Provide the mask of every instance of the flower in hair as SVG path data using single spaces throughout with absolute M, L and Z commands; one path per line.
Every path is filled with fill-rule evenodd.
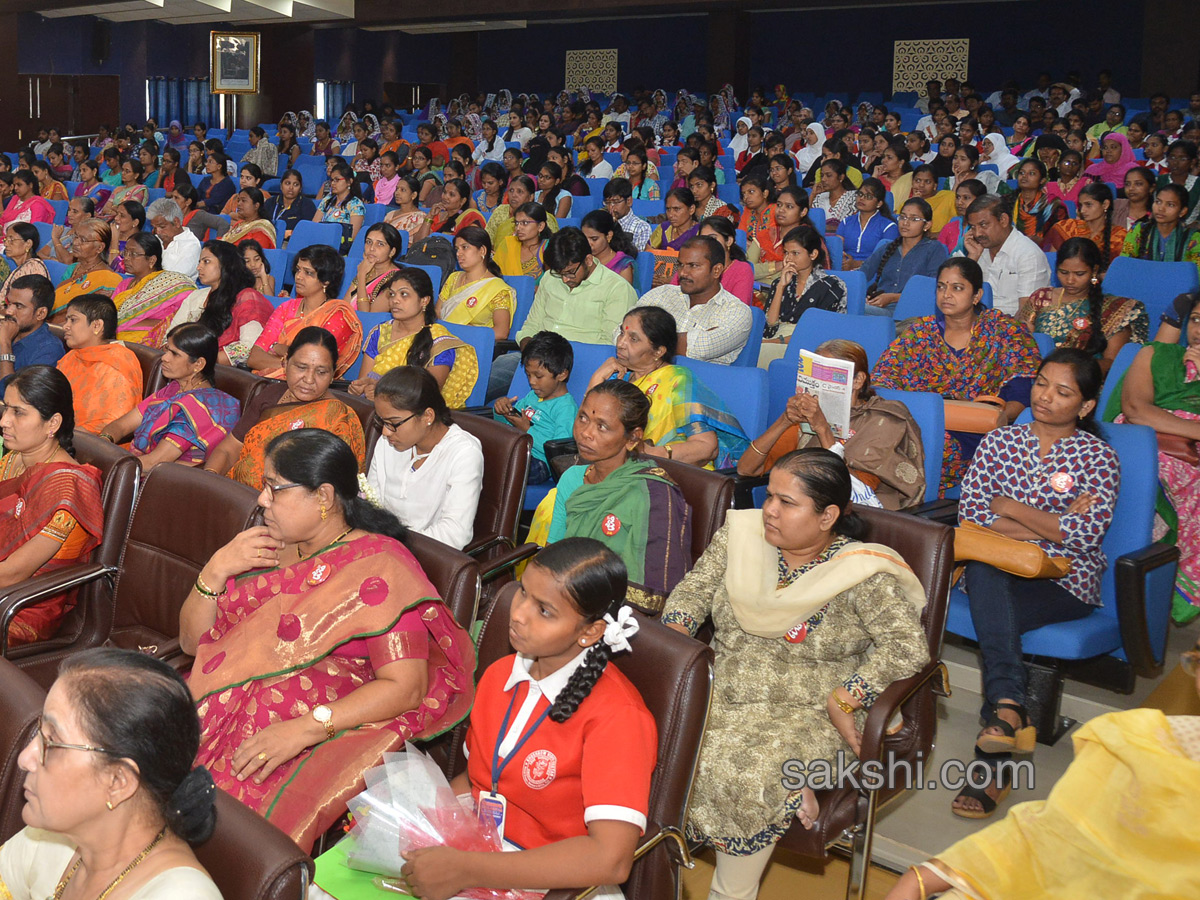
M 360 497 L 377 507 L 382 507 L 382 502 L 378 493 L 368 480 L 366 474 L 359 473 L 357 477 Z

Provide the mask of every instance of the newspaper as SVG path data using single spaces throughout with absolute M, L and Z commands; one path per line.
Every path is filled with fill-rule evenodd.
M 835 437 L 844 442 L 850 435 L 850 422 L 851 402 L 854 380 L 854 364 L 849 361 L 826 357 L 801 349 L 796 386 L 797 393 L 816 394 L 821 409 Z M 812 429 L 805 423 L 803 430 L 811 433 Z

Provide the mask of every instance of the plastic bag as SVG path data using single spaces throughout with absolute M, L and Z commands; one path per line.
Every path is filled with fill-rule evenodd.
M 440 846 L 474 852 L 502 852 L 502 842 L 493 823 L 479 820 L 472 803 L 468 806 L 457 797 L 440 769 L 431 759 L 414 748 L 402 752 L 384 754 L 384 763 L 364 773 L 367 789 L 351 800 L 348 806 L 355 822 L 346 841 L 347 863 L 351 868 L 395 878 L 400 876 L 404 853 L 421 848 Z M 544 895 L 532 891 L 471 888 L 459 895 L 474 900 L 536 900 Z

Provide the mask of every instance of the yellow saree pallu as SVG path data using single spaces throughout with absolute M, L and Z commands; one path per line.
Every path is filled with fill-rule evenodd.
M 432 368 L 438 355 L 450 350 L 455 350 L 455 360 L 441 392 L 450 409 L 462 409 L 475 387 L 479 373 L 478 361 L 474 349 L 453 335 L 440 324 L 429 325 L 433 341 L 427 366 Z M 395 325 L 393 321 L 377 326 L 377 344 L 373 367 L 368 377 L 378 379 L 395 367 L 406 365 L 408 354 L 416 335 L 410 335 L 391 341 L 391 332 Z M 369 335 L 365 345 L 370 346 L 372 340 Z
M 473 698 L 474 647 L 467 632 L 456 622 L 410 552 L 397 541 L 378 535 L 367 535 L 288 566 L 248 573 L 230 584 L 228 594 L 219 599 L 215 627 L 201 638 L 189 681 L 201 723 L 201 744 L 196 763 L 208 767 L 218 785 L 287 833 L 306 851 L 346 810 L 346 802 L 363 788 L 363 772 L 380 763 L 383 753 L 400 749 L 407 740 L 431 738 L 453 727 L 468 714 Z M 389 720 L 345 728 L 334 719 L 335 737 L 305 750 L 273 771 L 261 784 L 236 779 L 231 757 L 248 736 L 279 722 L 309 715 L 315 706 L 338 701 L 374 678 L 377 669 L 394 661 L 425 659 L 429 687 L 417 707 Z
M 184 300 L 195 288 L 195 283 L 179 272 L 158 270 L 135 282 L 130 278 L 112 298 L 118 310 L 118 340 L 138 343 L 158 349 L 165 349 L 166 333 L 174 315 Z
M 1200 897 L 1200 831 L 1196 827 L 1197 799 L 1200 795 L 1200 754 L 1194 745 L 1189 754 L 1179 742 L 1167 717 L 1155 709 L 1135 709 L 1101 716 L 1085 724 L 1073 738 L 1076 758 L 1045 800 L 1015 805 L 1004 819 L 955 844 L 924 866 L 934 869 L 957 889 L 944 897 L 965 897 L 974 900 L 1064 900 L 1190 898 Z M 1195 727 L 1192 717 L 1181 717 L 1181 721 Z

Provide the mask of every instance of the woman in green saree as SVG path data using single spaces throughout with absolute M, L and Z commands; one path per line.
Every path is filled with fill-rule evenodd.
M 584 398 L 573 430 L 581 463 L 568 469 L 537 509 L 528 539 L 544 546 L 569 537 L 589 537 L 601 541 L 623 559 L 629 574 L 628 602 L 654 615 L 660 612 L 667 594 L 689 569 L 691 561 L 691 511 L 679 488 L 653 459 L 640 453 L 651 405 L 641 390 L 627 382 L 612 380 L 593 387 Z

